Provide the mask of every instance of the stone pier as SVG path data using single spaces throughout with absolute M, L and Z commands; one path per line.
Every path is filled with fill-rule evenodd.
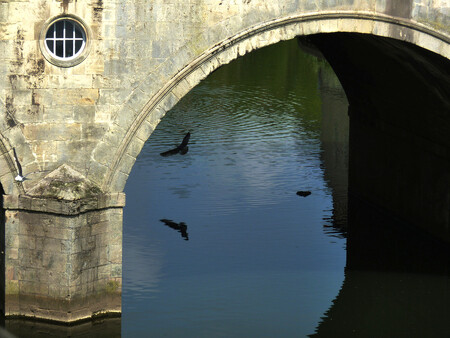
M 121 310 L 122 262 L 122 220 L 125 197 L 123 193 L 87 195 L 88 192 L 98 193 L 97 189 L 89 184 L 85 179 L 65 165 L 46 177 L 45 184 L 38 185 L 39 197 L 27 195 L 13 196 L 4 194 L 3 201 L 5 212 L 5 240 L 6 244 L 5 261 L 6 286 L 5 291 L 5 313 L 7 317 L 22 316 L 48 319 L 66 322 L 73 322 L 99 315 L 119 315 Z M 65 187 L 61 190 L 54 190 L 60 186 Z

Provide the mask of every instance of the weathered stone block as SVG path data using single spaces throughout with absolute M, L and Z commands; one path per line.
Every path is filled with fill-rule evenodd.
M 73 118 L 74 122 L 85 123 L 94 123 L 95 121 L 96 107 L 94 106 L 85 106 L 77 105 L 73 107 Z
M 6 260 L 10 261 L 11 260 L 17 260 L 18 258 L 18 249 L 16 248 L 11 248 L 6 251 Z
M 117 278 L 121 278 L 122 274 L 122 265 L 120 264 L 111 264 L 111 277 Z
M 25 248 L 20 247 L 19 250 L 19 262 L 18 262 L 21 267 L 29 267 L 42 266 L 42 262 L 43 254 L 42 250 L 37 250 Z
M 6 237 L 5 235 L 5 243 L 6 247 L 10 248 L 18 248 L 19 246 L 19 235 L 10 233 L 8 232 Z
M 104 142 L 100 142 L 95 151 L 94 156 L 95 160 L 100 164 L 106 166 L 110 165 L 110 158 L 111 154 L 114 154 L 116 150 L 116 146 Z
M 61 141 L 80 140 L 82 136 L 82 125 L 79 123 L 39 123 L 41 124 L 29 125 L 23 129 L 25 137 L 31 139 L 43 141 L 51 141 L 56 140 Z
M 34 236 L 19 235 L 19 244 L 21 249 L 32 249 L 32 250 L 36 249 L 36 237 Z
M 121 243 L 119 244 L 110 245 L 109 250 L 109 262 L 113 263 L 114 264 L 121 264 L 122 260 L 122 245 Z
M 16 206 L 19 210 L 8 210 L 8 222 L 15 226 L 10 227 L 9 244 L 18 246 L 15 250 L 8 247 L 6 269 L 7 286 L 6 309 L 8 315 L 16 314 L 37 316 L 43 318 L 61 320 L 75 320 L 91 316 L 101 308 L 87 300 L 94 295 L 102 306 L 103 311 L 120 311 L 120 282 L 113 293 L 107 291 L 104 280 L 113 278 L 121 280 L 121 246 L 112 246 L 106 239 L 110 236 L 121 238 L 121 228 L 111 227 L 109 221 L 113 215 L 114 223 L 121 222 L 121 213 L 116 210 L 118 203 L 125 203 L 120 196 L 116 194 L 111 198 L 102 197 L 105 209 L 99 210 L 94 209 L 81 214 L 70 216 L 53 213 L 54 207 L 50 209 L 52 213 L 47 213 L 43 210 L 28 212 L 22 208 L 35 205 L 32 197 L 19 198 L 20 203 L 15 203 L 13 198 L 4 198 L 12 203 L 4 203 L 8 207 Z M 107 299 L 114 299 L 110 305 L 101 298 L 102 291 Z M 114 254 L 114 265 L 108 257 L 109 253 Z M 88 301 L 81 307 L 82 302 L 74 301 L 76 299 L 84 299 Z M 45 209 L 50 203 L 41 203 L 39 207 Z M 117 205 L 112 210 L 107 208 L 110 203 Z M 65 205 L 68 201 L 52 201 Z M 78 317 L 73 313 L 78 313 L 84 317 Z M 68 208 L 61 205 L 60 210 Z
M 113 185 L 110 187 L 115 190 L 111 190 L 113 191 L 119 191 L 119 190 L 124 188 L 127 180 L 128 179 L 128 175 L 122 172 L 118 172 L 114 177 L 113 180 Z
M 103 264 L 105 265 L 100 265 L 98 268 L 98 275 L 99 279 L 106 279 L 110 278 L 112 269 L 111 265 Z

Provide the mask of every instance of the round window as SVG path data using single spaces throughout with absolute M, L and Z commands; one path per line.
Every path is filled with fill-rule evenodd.
M 61 17 L 51 21 L 46 25 L 41 33 L 41 50 L 48 61 L 58 66 L 65 67 L 71 67 L 83 61 L 87 55 L 87 47 L 89 41 L 88 37 L 89 33 L 85 26 L 81 21 L 81 20 L 70 17 Z
M 86 36 L 82 27 L 73 21 L 64 19 L 56 22 L 48 28 L 45 40 L 45 45 L 49 52 L 56 58 L 64 60 L 69 60 L 74 58 L 82 52 L 86 43 Z

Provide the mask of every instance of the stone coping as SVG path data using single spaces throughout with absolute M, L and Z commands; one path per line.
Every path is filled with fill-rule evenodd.
M 115 193 L 101 194 L 93 197 L 75 200 L 54 199 L 48 198 L 42 198 L 26 195 L 3 195 L 3 208 L 9 210 L 21 210 L 66 215 L 77 215 L 85 212 L 111 208 L 123 208 L 125 205 L 125 193 L 121 192 Z

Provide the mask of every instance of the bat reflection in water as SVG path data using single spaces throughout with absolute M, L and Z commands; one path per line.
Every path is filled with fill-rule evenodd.
M 164 223 L 167 226 L 181 233 L 181 235 L 186 241 L 189 240 L 187 230 L 187 226 L 184 222 L 176 223 L 171 220 L 165 219 L 161 219 L 160 221 Z

